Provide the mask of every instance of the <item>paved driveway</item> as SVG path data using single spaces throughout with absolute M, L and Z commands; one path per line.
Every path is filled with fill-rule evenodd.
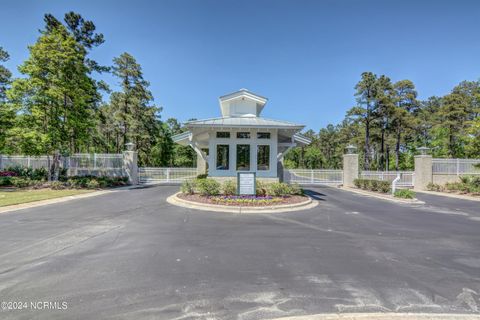
M 0 215 L 0 301 L 67 301 L 67 310 L 19 311 L 0 311 L 0 319 L 109 319 L 260 319 L 326 312 L 364 312 L 368 311 L 476 313 L 480 312 L 480 212 L 478 204 L 454 199 L 423 197 L 427 204 L 422 206 L 404 205 L 366 197 L 331 188 L 314 188 L 309 192 L 321 202 L 316 208 L 306 211 L 277 214 L 227 214 L 198 211 L 171 206 L 164 201 L 178 187 L 156 187 L 146 189 L 126 190 L 96 197 Z

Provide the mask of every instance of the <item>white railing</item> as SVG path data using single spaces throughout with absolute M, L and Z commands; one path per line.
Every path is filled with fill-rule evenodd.
M 396 179 L 399 174 L 401 179 L 396 183 L 397 186 L 408 187 L 414 187 L 414 171 L 362 171 L 359 176 L 364 179 L 368 179 L 386 181 L 392 182 Z
M 123 167 L 123 154 L 74 154 L 68 157 L 61 157 L 60 162 L 61 167 L 66 168 L 69 176 L 76 175 L 93 175 L 116 176 L 121 176 L 125 175 Z M 34 169 L 41 168 L 47 168 L 53 163 L 53 157 L 41 156 L 36 157 L 32 156 L 28 156 L 14 155 L 15 156 L 0 155 L 0 171 L 12 167 L 29 167 Z
M 172 168 L 164 167 L 139 167 L 138 171 L 140 184 L 141 183 L 180 183 L 185 180 L 192 179 L 196 178 L 197 174 L 197 168 L 178 168 L 170 167 Z
M 31 156 L 13 155 L 9 156 L 5 155 L 0 155 L 0 170 L 6 169 L 10 167 L 30 167 L 34 169 L 41 168 L 47 168 L 49 164 L 48 165 L 48 160 L 47 156 L 36 156 L 38 157 Z M 54 159 L 50 156 L 50 163 Z
M 480 174 L 480 168 L 476 168 L 475 165 L 480 163 L 480 159 L 449 159 L 434 158 L 432 161 L 432 172 L 435 174 L 452 174 L 459 175 Z
M 284 181 L 288 183 L 308 184 L 317 185 L 341 185 L 343 182 L 343 170 L 335 170 L 313 169 L 284 169 Z

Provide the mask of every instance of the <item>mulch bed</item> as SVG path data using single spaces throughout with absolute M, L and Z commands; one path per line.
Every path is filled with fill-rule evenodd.
M 189 195 L 187 194 L 179 193 L 177 196 L 182 199 L 189 201 L 208 204 L 217 205 L 223 205 L 235 207 L 264 207 L 281 205 L 294 204 L 305 202 L 308 198 L 305 196 L 301 196 L 297 195 L 282 197 L 271 197 L 277 200 L 276 201 L 268 202 L 259 202 L 237 203 L 222 203 L 214 201 L 213 197 L 202 196 L 198 194 Z M 215 196 L 218 197 L 223 197 L 221 196 Z

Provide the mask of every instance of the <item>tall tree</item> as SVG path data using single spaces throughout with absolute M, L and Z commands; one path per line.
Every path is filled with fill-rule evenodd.
M 399 166 L 402 136 L 405 131 L 412 129 L 413 120 L 411 115 L 415 112 L 418 107 L 417 99 L 417 93 L 414 84 L 409 80 L 402 80 L 394 83 L 394 98 L 395 106 L 392 117 L 392 126 L 395 137 L 395 169 L 399 171 Z
M 363 123 L 365 127 L 364 158 L 364 166 L 367 171 L 370 167 L 371 152 L 370 143 L 370 130 L 375 117 L 375 101 L 377 85 L 377 76 L 371 72 L 364 72 L 361 76 L 361 80 L 356 84 L 355 89 L 356 90 L 355 95 L 357 102 L 357 106 L 348 111 L 348 115 Z
M 4 150 L 5 144 L 5 139 L 7 131 L 13 126 L 15 114 L 14 110 L 7 104 L 6 97 L 6 92 L 10 85 L 11 79 L 11 72 L 2 64 L 9 60 L 9 55 L 7 51 L 0 47 L 0 153 Z
M 29 47 L 30 56 L 18 69 L 26 77 L 16 79 L 7 94 L 12 103 L 21 111 L 16 130 L 11 139 L 19 141 L 20 151 L 27 154 L 44 153 L 51 154 L 54 150 L 77 152 L 86 147 L 90 139 L 89 128 L 94 127 L 94 107 L 90 102 L 98 97 L 94 81 L 89 75 L 89 70 L 85 64 L 86 50 L 69 34 L 64 26 L 60 25 L 55 28 L 47 28 L 43 31 L 35 44 Z M 34 146 L 29 141 L 39 144 Z
M 139 153 L 139 162 L 144 163 L 148 161 L 148 154 L 150 149 L 155 143 L 157 138 L 160 133 L 160 127 L 158 126 L 159 116 L 161 109 L 152 104 L 153 100 L 153 96 L 148 89 L 149 83 L 143 77 L 142 69 L 133 56 L 127 53 L 123 53 L 118 57 L 113 60 L 112 72 L 119 80 L 119 84 L 122 90 L 118 92 L 113 92 L 110 98 L 110 108 L 122 133 L 122 146 L 129 142 L 134 142 L 137 146 Z

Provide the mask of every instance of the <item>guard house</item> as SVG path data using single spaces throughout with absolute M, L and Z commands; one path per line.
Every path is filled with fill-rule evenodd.
M 219 178 L 236 178 L 239 171 L 256 172 L 257 179 L 277 181 L 281 179 L 283 170 L 282 161 L 285 154 L 292 148 L 298 145 L 306 145 L 310 143 L 309 139 L 299 133 L 305 126 L 281 120 L 274 120 L 261 117 L 261 113 L 267 102 L 267 98 L 257 95 L 245 89 L 236 92 L 219 97 L 221 117 L 186 122 L 185 126 L 189 131 L 174 136 L 173 141 L 182 145 L 191 146 L 197 154 L 197 173 L 206 173 L 208 163 L 208 177 Z

